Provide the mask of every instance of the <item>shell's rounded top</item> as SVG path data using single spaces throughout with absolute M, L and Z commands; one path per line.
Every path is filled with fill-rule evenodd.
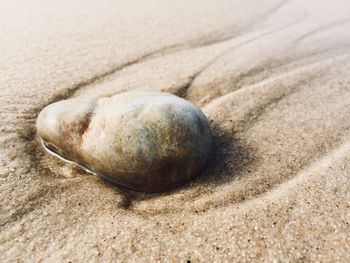
M 209 124 L 203 112 L 191 103 L 174 95 L 161 92 L 131 91 L 100 99 L 84 99 L 74 98 L 54 103 L 43 109 L 37 120 L 37 133 L 55 152 L 67 159 L 74 161 L 87 167 L 94 172 L 120 185 L 136 190 L 151 192 L 162 191 L 182 184 L 197 175 L 208 159 L 211 145 L 211 136 Z

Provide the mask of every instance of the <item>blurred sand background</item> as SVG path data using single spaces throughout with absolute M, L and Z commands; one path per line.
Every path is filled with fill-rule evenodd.
M 229 261 L 303 262 L 307 261 L 350 262 L 350 2 L 346 0 L 293 0 L 249 0 L 241 1 L 215 0 L 147 1 L 77 0 L 71 1 L 0 1 L 0 199 L 0 262 L 187 262 Z M 53 102 L 74 96 L 101 97 L 132 89 L 161 90 L 186 98 L 201 108 L 209 118 L 215 135 L 213 155 L 206 169 L 198 179 L 175 191 L 151 195 L 127 191 L 109 184 L 45 153 L 36 139 L 35 128 L 36 117 L 42 108 Z

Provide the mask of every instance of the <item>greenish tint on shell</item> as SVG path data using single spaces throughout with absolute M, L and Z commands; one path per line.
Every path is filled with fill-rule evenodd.
M 207 119 L 200 109 L 189 102 L 172 94 L 157 92 L 134 91 L 122 93 L 111 97 L 96 99 L 85 99 L 75 98 L 53 103 L 42 110 L 37 119 L 37 133 L 50 149 L 64 158 L 80 164 L 97 174 L 125 187 L 139 191 L 152 192 L 163 191 L 180 185 L 194 178 L 204 166 L 209 156 L 211 145 L 211 133 Z

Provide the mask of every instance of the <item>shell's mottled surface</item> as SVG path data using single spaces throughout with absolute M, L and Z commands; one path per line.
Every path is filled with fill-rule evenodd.
M 37 128 L 38 136 L 54 151 L 66 159 L 74 161 L 86 167 L 92 171 L 123 186 L 136 190 L 148 192 L 159 192 L 180 185 L 196 176 L 203 167 L 208 159 L 211 145 L 211 136 L 209 124 L 201 110 L 189 102 L 172 94 L 157 92 L 134 91 L 119 94 L 111 97 L 96 99 L 84 99 L 74 98 L 51 104 L 42 110 L 37 119 Z

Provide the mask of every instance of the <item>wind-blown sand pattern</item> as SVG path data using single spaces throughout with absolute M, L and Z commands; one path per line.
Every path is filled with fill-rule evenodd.
M 1 197 L 0 220 L 0 262 L 52 262 L 123 261 L 226 261 L 307 261 L 348 262 L 350 258 L 350 130 L 350 1 L 309 0 L 283 1 L 270 0 L 258 1 L 81 1 L 69 2 L 37 1 L 4 1 L 0 3 L 0 87 Z M 152 195 L 126 191 L 90 175 L 73 165 L 67 164 L 45 153 L 36 137 L 35 122 L 39 112 L 50 103 L 73 97 L 96 98 L 113 95 L 125 90 L 153 90 L 169 92 L 185 98 L 201 108 L 208 118 L 214 134 L 213 155 L 206 169 L 199 178 L 182 187 L 166 193 Z

